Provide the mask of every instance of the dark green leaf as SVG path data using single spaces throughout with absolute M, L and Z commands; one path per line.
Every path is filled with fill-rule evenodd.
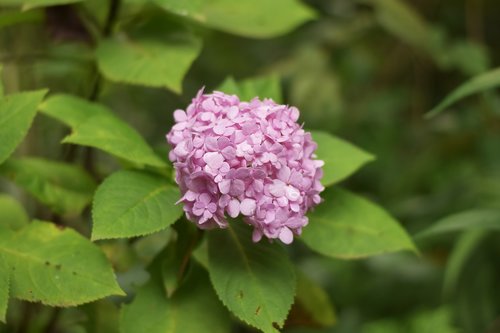
M 64 215 L 78 215 L 91 200 L 96 186 L 95 181 L 81 168 L 75 165 L 35 158 L 23 158 L 21 159 L 10 159 L 0 167 L 0 173 L 10 179 L 19 186 L 23 188 L 30 193 L 40 201 L 50 207 L 54 212 Z
M 361 258 L 384 253 L 406 250 L 417 251 L 412 241 L 398 222 L 380 207 L 363 198 L 349 192 L 336 188 L 328 188 L 322 195 L 324 202 L 309 214 L 309 224 L 303 229 L 302 240 L 312 249 L 329 257 L 349 259 Z
M 333 326 L 336 321 L 335 311 L 327 293 L 322 287 L 303 273 L 299 271 L 297 275 L 298 279 L 296 301 L 294 306 L 298 307 L 298 311 L 304 312 L 307 317 L 311 320 L 313 324 L 326 327 Z
M 209 27 L 232 33 L 255 38 L 269 38 L 284 34 L 295 28 L 306 21 L 316 17 L 312 10 L 295 0 L 275 0 L 271 1 L 263 0 L 242 0 L 238 1 L 224 0 L 203 0 L 187 1 L 165 0 L 153 0 L 163 8 L 171 12 L 181 16 L 187 16 Z
M 218 296 L 227 307 L 239 318 L 252 326 L 256 327 L 265 332 L 277 332 L 275 326 L 282 327 L 293 302 L 296 285 L 295 272 L 282 246 L 277 243 L 271 244 L 267 242 L 253 243 L 250 229 L 241 221 L 235 221 L 225 230 L 212 231 L 208 235 L 209 269 L 210 277 Z
M 112 114 L 106 107 L 97 103 L 92 103 L 76 97 L 68 95 L 57 95 L 50 98 L 40 106 L 42 112 L 66 124 L 72 128 L 72 133 L 63 140 L 63 142 L 70 143 L 97 148 L 116 156 L 140 165 L 150 165 L 156 167 L 166 167 L 166 163 L 157 156 L 137 131 L 136 131 L 126 123 Z
M 0 164 L 4 162 L 14 151 L 21 142 L 27 133 L 36 114 L 38 105 L 48 90 L 40 90 L 32 92 L 25 92 L 2 97 L 0 92 L 0 143 Z
M 60 229 L 50 223 L 35 221 L 16 233 L 5 236 L 0 236 L 0 252 L 4 257 L 11 269 L 11 295 L 23 300 L 34 301 L 39 301 L 45 304 L 55 306 L 72 306 L 88 302 L 111 295 L 125 295 L 116 282 L 111 266 L 99 248 L 70 228 Z
M 346 178 L 355 172 L 367 163 L 374 160 L 374 156 L 341 139 L 324 132 L 318 131 L 312 131 L 313 140 L 319 145 L 316 151 L 317 158 L 325 162 L 323 169 L 324 174 L 321 183 L 325 186 L 329 186 L 338 182 Z
M 447 262 L 444 276 L 443 287 L 443 294 L 448 297 L 455 291 L 459 281 L 460 276 L 478 246 L 485 238 L 488 234 L 486 230 L 472 230 L 466 232 L 459 237 L 455 245 Z
M 194 224 L 181 220 L 173 227 L 177 231 L 175 239 L 170 241 L 167 247 L 165 257 L 162 263 L 162 279 L 167 297 L 171 297 L 181 284 L 182 283 L 191 258 L 192 253 L 200 238 L 200 233 Z
M 166 228 L 178 219 L 183 213 L 181 206 L 174 203 L 180 198 L 180 193 L 177 187 L 169 183 L 166 178 L 137 171 L 120 171 L 107 178 L 100 186 L 95 195 L 92 212 L 93 220 L 92 240 L 140 236 L 152 233 Z
M 229 327 L 230 323 L 227 313 L 217 298 L 210 284 L 207 274 L 198 266 L 194 266 L 182 287 L 170 298 L 166 297 L 159 272 L 154 272 L 150 281 L 138 291 L 132 303 L 123 307 L 120 323 L 122 333 L 135 333 L 139 332 L 158 333 L 184 333 L 191 332 L 222 333 L 230 331 Z
M 466 97 L 476 93 L 491 89 L 500 86 L 500 68 L 495 69 L 474 77 L 469 80 L 457 88 L 452 92 L 439 104 L 429 112 L 426 116 L 427 118 L 435 116 L 448 107 L 459 100 Z

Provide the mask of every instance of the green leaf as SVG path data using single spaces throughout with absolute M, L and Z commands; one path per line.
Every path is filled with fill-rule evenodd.
M 42 7 L 60 5 L 75 3 L 83 1 L 84 0 L 2 0 L 2 5 L 5 6 L 20 6 L 25 10 L 37 7 Z
M 162 263 L 162 279 L 167 297 L 171 297 L 182 283 L 191 258 L 192 253 L 200 238 L 199 229 L 192 223 L 188 223 L 184 220 L 180 220 L 174 227 L 177 231 L 175 239 L 172 239 L 167 246 L 165 257 Z
M 432 39 L 430 35 L 431 32 L 427 24 L 410 5 L 406 5 L 404 1 L 396 0 L 366 0 L 364 1 L 370 3 L 375 7 L 376 17 L 379 23 L 389 32 L 402 40 L 412 46 L 425 51 L 432 51 Z
M 39 301 L 46 305 L 59 306 L 73 306 L 96 300 L 111 295 L 125 295 L 117 284 L 111 266 L 99 248 L 88 240 L 70 228 L 61 229 L 50 223 L 35 221 L 9 237 L 0 237 L 0 252 L 4 257 L 11 268 L 11 295 L 22 300 L 33 301 Z
M 439 220 L 427 229 L 417 234 L 415 238 L 426 238 L 445 233 L 476 229 L 485 230 L 500 230 L 500 210 L 496 209 L 478 209 L 463 212 L 451 215 Z
M 106 78 L 113 81 L 156 87 L 164 87 L 180 93 L 182 89 L 182 80 L 193 62 L 200 53 L 202 45 L 201 39 L 189 32 L 171 24 L 165 26 L 166 18 L 160 20 L 152 20 L 138 32 L 133 33 L 129 36 L 121 35 L 103 40 L 99 43 L 96 53 L 99 68 Z
M 373 161 L 375 157 L 353 145 L 348 142 L 324 132 L 318 131 L 311 131 L 314 140 L 318 145 L 316 152 L 317 158 L 325 162 L 323 169 L 324 174 L 321 183 L 325 186 L 329 186 L 338 182 L 346 178 L 355 172 L 368 162 Z
M 447 297 L 451 296 L 452 292 L 455 291 L 458 285 L 460 276 L 480 243 L 488 236 L 488 232 L 485 230 L 470 230 L 461 235 L 458 239 L 447 261 L 443 282 L 443 295 Z
M 14 199 L 8 195 L 0 194 L 0 225 L 12 230 L 18 230 L 28 224 L 29 220 L 26 212 L 19 202 Z
M 197 265 L 195 265 L 181 288 L 170 298 L 166 297 L 159 272 L 154 272 L 150 281 L 138 291 L 134 300 L 130 304 L 123 307 L 120 320 L 121 333 L 135 333 L 139 332 L 158 333 L 181 333 L 192 332 L 221 333 L 230 331 L 230 321 L 227 313 L 217 298 L 211 286 L 206 272 Z
M 156 167 L 166 167 L 166 163 L 156 155 L 140 134 L 126 123 L 117 117 L 104 106 L 97 103 L 92 103 L 76 97 L 68 95 L 54 95 L 47 100 L 40 106 L 41 112 L 66 124 L 72 128 L 72 133 L 63 140 L 63 142 L 93 147 L 99 149 L 123 159 L 141 165 L 148 165 Z
M 476 76 L 472 78 L 457 88 L 452 92 L 439 104 L 428 113 L 426 114 L 426 118 L 432 117 L 438 114 L 451 105 L 461 99 L 476 93 L 491 89 L 500 86 L 500 68 L 498 68 Z
M 411 239 L 397 221 L 381 208 L 367 200 L 349 192 L 334 187 L 327 190 L 321 194 L 325 202 L 309 214 L 309 225 L 303 229 L 302 239 L 310 248 L 324 255 L 336 258 L 351 259 L 361 258 L 384 253 L 406 250 L 417 251 Z
M 45 18 L 43 10 L 31 10 L 29 11 L 5 11 L 4 13 L 0 13 L 0 29 L 10 26 L 18 24 L 25 23 L 43 22 Z M 1 88 L 1 82 L 0 85 L 0 96 L 2 95 Z
M 10 159 L 0 167 L 0 173 L 10 179 L 19 186 L 23 188 L 30 193 L 41 202 L 47 205 L 55 212 L 62 215 L 78 215 L 91 200 L 96 186 L 95 181 L 81 168 L 75 165 L 35 158 L 23 158 L 21 159 Z
M 308 7 L 295 0 L 275 0 L 271 1 L 263 0 L 242 0 L 238 1 L 224 0 L 203 0 L 187 1 L 165 0 L 153 0 L 161 7 L 171 12 L 181 16 L 186 16 L 207 26 L 227 32 L 253 38 L 266 38 L 275 37 L 286 33 L 294 29 L 305 22 L 315 17 L 313 11 Z
M 181 206 L 174 204 L 181 197 L 178 188 L 170 184 L 166 178 L 137 171 L 120 171 L 113 174 L 102 183 L 96 192 L 93 204 L 93 225 L 92 240 L 141 236 L 161 230 L 167 227 L 177 220 L 183 213 Z
M 4 162 L 14 151 L 21 142 L 27 133 L 36 114 L 37 107 L 48 90 L 38 90 L 40 91 L 26 92 L 9 95 L 10 96 L 0 97 L 0 143 L 0 164 Z
M 250 228 L 239 220 L 233 222 L 226 230 L 215 230 L 208 233 L 209 271 L 211 279 L 218 296 L 230 311 L 247 323 L 265 332 L 278 332 L 274 325 L 282 327 L 293 302 L 296 286 L 295 271 L 283 247 L 277 243 L 262 242 L 257 244 L 253 243 Z
M 249 101 L 258 96 L 260 99 L 271 98 L 277 103 L 282 103 L 283 101 L 281 89 L 280 80 L 276 74 L 271 76 L 253 78 L 237 82 L 231 77 L 226 78 L 222 84 L 216 89 L 228 94 L 235 94 L 243 101 Z
M 4 95 L 4 91 L 3 78 L 3 67 L 1 63 L 0 65 L 0 97 L 1 99 Z M 0 23 L 0 27 L 1 29 L 1 25 Z
M 6 315 L 8 304 L 9 297 L 10 281 L 10 271 L 9 267 L 1 252 L 0 255 L 0 322 L 6 322 Z M 2 232 L 0 228 L 0 233 Z
M 297 291 L 296 300 L 294 307 L 299 308 L 296 310 L 303 312 L 308 319 L 312 321 L 313 324 L 325 327 L 333 326 L 336 321 L 335 311 L 333 306 L 326 291 L 319 285 L 302 272 L 298 271 L 297 278 Z

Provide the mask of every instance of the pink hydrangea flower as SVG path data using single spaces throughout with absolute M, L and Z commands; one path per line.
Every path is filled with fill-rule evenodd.
M 217 91 L 212 94 L 203 94 L 202 88 L 185 111 L 176 109 L 174 116 L 176 123 L 167 135 L 168 143 L 173 147 L 168 156 L 176 169 L 176 181 L 180 187 L 182 195 L 181 200 L 187 217 L 201 228 L 228 227 L 226 216 L 235 217 L 242 216 L 244 221 L 254 227 L 253 241 L 257 242 L 264 236 L 270 239 L 278 239 L 287 244 L 292 243 L 294 235 L 300 235 L 303 227 L 309 223 L 305 212 L 321 202 L 320 193 L 324 188 L 321 183 L 323 161 L 316 160 L 314 153 L 317 147 L 310 134 L 297 123 L 299 112 L 297 108 L 277 104 L 271 99 L 260 100 L 256 97 L 249 102 L 241 101 L 234 95 L 228 95 Z

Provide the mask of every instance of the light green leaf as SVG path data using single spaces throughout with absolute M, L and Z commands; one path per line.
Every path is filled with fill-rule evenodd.
M 242 0 L 238 1 L 224 0 L 203 0 L 187 1 L 165 0 L 153 0 L 163 8 L 171 12 L 181 16 L 186 16 L 207 26 L 227 32 L 253 38 L 266 38 L 275 37 L 286 33 L 294 29 L 305 22 L 314 18 L 315 16 L 314 12 L 299 1 L 293 0 L 275 0 L 271 1 L 263 0 Z
M 113 174 L 102 183 L 95 194 L 92 213 L 93 217 L 92 240 L 140 236 L 152 233 L 166 228 L 178 219 L 183 213 L 181 206 L 174 203 L 180 198 L 180 193 L 177 187 L 169 183 L 166 178 L 136 171 L 120 171 Z
M 417 251 L 411 239 L 397 221 L 381 208 L 365 199 L 349 192 L 334 187 L 328 189 L 321 194 L 325 202 L 319 205 L 309 216 L 309 225 L 303 229 L 302 239 L 310 248 L 324 255 L 336 258 L 351 259 L 361 258 L 384 253 L 406 250 Z
M 51 223 L 36 221 L 9 237 L 0 237 L 0 252 L 6 260 L 12 271 L 11 282 L 11 295 L 22 300 L 33 301 L 39 301 L 46 305 L 59 306 L 72 306 L 81 304 L 111 295 L 125 295 L 117 284 L 111 266 L 99 248 L 88 240 L 70 228 L 60 229 Z
M 140 134 L 126 123 L 117 117 L 104 106 L 97 103 L 92 103 L 76 97 L 68 95 L 56 95 L 45 101 L 40 107 L 41 112 L 66 124 L 72 128 L 72 133 L 63 140 L 63 142 L 93 147 L 99 149 L 123 159 L 141 165 L 148 165 L 156 167 L 166 167 L 166 163 L 155 154 L 151 148 L 140 135 Z
M 1 252 L 0 255 L 0 322 L 6 322 L 6 315 L 8 304 L 9 297 L 10 281 L 10 271 L 9 267 Z M 0 233 L 2 232 L 0 228 Z
M 0 143 L 0 164 L 4 162 L 14 151 L 21 142 L 27 133 L 36 114 L 37 107 L 48 90 L 38 90 L 40 91 L 26 92 L 0 97 Z
M 19 186 L 23 188 L 30 193 L 40 201 L 48 206 L 55 212 L 62 215 L 78 215 L 91 200 L 94 191 L 96 186 L 95 181 L 81 168 L 75 165 L 35 158 L 24 158 L 20 159 L 10 159 L 0 167 L 0 173 L 10 179 Z
M 14 199 L 8 195 L 0 194 L 0 225 L 12 230 L 18 230 L 28 224 L 29 220 L 26 212 L 19 202 Z
M 500 210 L 496 209 L 478 209 L 463 212 L 451 215 L 439 220 L 427 229 L 417 234 L 415 238 L 426 238 L 445 233 L 456 232 L 460 231 L 477 229 L 484 230 L 500 230 Z
M 495 88 L 500 86 L 500 68 L 495 69 L 476 76 L 472 78 L 457 88 L 452 92 L 439 104 L 428 113 L 426 114 L 426 118 L 432 117 L 438 114 L 451 105 L 461 99 L 476 93 Z
M 2 0 L 1 4 L 4 6 L 19 6 L 23 8 L 23 10 L 25 10 L 37 7 L 53 6 L 57 5 L 61 5 L 80 2 L 84 0 Z
M 164 17 L 162 20 L 153 20 L 145 26 L 141 27 L 141 30 L 130 35 L 121 35 L 103 40 L 99 43 L 96 54 L 99 67 L 104 76 L 113 81 L 156 87 L 164 87 L 180 93 L 182 89 L 182 81 L 192 63 L 200 53 L 202 45 L 201 39 L 177 26 L 167 25 Z
M 346 178 L 355 172 L 368 162 L 373 161 L 375 157 L 353 145 L 348 142 L 324 132 L 318 131 L 312 131 L 313 140 L 319 145 L 316 151 L 317 158 L 325 162 L 323 169 L 324 174 L 321 183 L 325 186 L 329 186 L 338 182 Z
M 335 311 L 333 306 L 326 291 L 319 285 L 302 272 L 298 271 L 296 302 L 294 306 L 297 306 L 298 310 L 304 313 L 314 324 L 326 327 L 333 326 L 336 321 Z
M 282 103 L 283 101 L 279 77 L 275 75 L 271 76 L 253 78 L 237 82 L 231 77 L 226 78 L 222 84 L 216 89 L 225 93 L 237 95 L 241 101 L 249 101 L 258 96 L 262 100 L 265 98 L 271 98 L 277 103 Z
M 295 272 L 283 247 L 277 243 L 262 242 L 257 244 L 253 243 L 250 228 L 241 221 L 236 220 L 226 230 L 214 230 L 208 234 L 209 269 L 210 277 L 217 294 L 227 308 L 243 321 L 265 332 L 278 332 L 275 326 L 282 327 L 293 302 L 296 286 Z
M 189 332 L 222 333 L 230 331 L 230 321 L 227 313 L 215 295 L 206 272 L 196 265 L 192 269 L 184 284 L 171 298 L 166 298 L 159 272 L 154 272 L 150 281 L 138 291 L 133 302 L 123 307 L 120 320 L 121 333 L 136 333 L 140 332 L 157 333 L 185 333 Z

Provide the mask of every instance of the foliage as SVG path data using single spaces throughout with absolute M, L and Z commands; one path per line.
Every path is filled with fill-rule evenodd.
M 123 332 L 200 332 L 377 333 L 408 332 L 471 333 L 499 331 L 500 312 L 500 270 L 498 266 L 500 218 L 500 101 L 498 97 L 500 48 L 496 35 L 500 4 L 494 0 L 446 2 L 393 0 L 192 0 L 0 0 L 0 287 L 0 332 Z M 203 85 L 207 93 L 216 89 L 248 101 L 256 96 L 299 107 L 301 122 L 317 144 L 317 158 L 324 161 L 322 203 L 308 214 L 309 223 L 291 246 L 265 240 L 253 244 L 249 227 L 241 220 L 232 220 L 224 230 L 200 230 L 184 216 L 165 138 L 173 123 L 173 111 L 185 108 Z

